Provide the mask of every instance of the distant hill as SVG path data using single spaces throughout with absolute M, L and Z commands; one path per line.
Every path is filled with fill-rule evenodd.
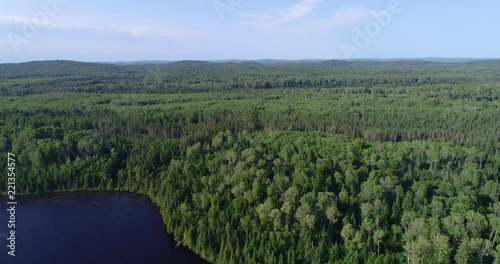
M 318 63 L 334 65 L 351 65 L 352 62 L 426 62 L 449 63 L 461 63 L 483 61 L 489 61 L 500 60 L 493 58 L 442 58 L 431 57 L 427 58 L 373 58 L 345 60 L 334 59 L 330 60 L 312 59 L 291 60 L 283 59 L 264 59 L 252 60 L 238 59 L 216 60 L 193 60 L 171 61 L 154 60 L 132 61 L 104 62 L 99 62 L 97 63 L 116 65 L 161 65 L 181 62 L 185 64 L 189 62 L 190 64 L 197 63 L 206 62 L 222 64 L 231 63 L 229 64 L 255 63 L 267 65 L 282 64 L 303 64 Z
M 217 62 L 187 60 L 172 62 L 143 62 L 118 64 L 92 63 L 72 61 L 38 61 L 23 63 L 0 64 L 0 95 L 20 95 L 69 92 L 86 93 L 171 93 L 221 91 L 250 89 L 299 88 L 383 87 L 403 87 L 427 85 L 446 85 L 474 83 L 500 83 L 500 60 L 469 61 L 461 62 L 453 61 L 399 60 L 378 61 L 374 60 L 326 60 L 322 61 L 308 60 L 291 61 L 283 60 L 233 61 Z
M 148 60 L 144 60 L 142 61 L 127 61 L 109 62 L 98 62 L 101 63 L 105 64 L 124 65 L 155 65 L 168 64 L 174 62 L 172 61 L 166 61 Z
M 480 61 L 497 60 L 499 59 L 491 58 L 444 58 L 431 57 L 427 58 L 386 58 L 364 59 L 352 59 L 352 61 L 372 61 L 385 62 L 406 61 L 421 61 L 431 62 L 452 63 L 459 63 L 463 62 Z
M 59 77 L 81 75 L 94 75 L 113 74 L 137 72 L 137 69 L 110 64 L 94 63 L 71 61 L 55 60 L 57 61 L 37 61 L 22 63 L 14 63 L 0 64 L 0 77 L 5 78 L 49 77 Z

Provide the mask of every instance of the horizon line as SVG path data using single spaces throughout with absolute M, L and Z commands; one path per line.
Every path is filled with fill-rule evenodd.
M 278 59 L 272 58 L 250 59 L 240 59 L 236 58 L 226 59 L 180 59 L 176 60 L 164 59 L 155 59 L 151 60 L 147 59 L 131 60 L 118 60 L 114 61 L 108 60 L 99 61 L 91 60 L 57 59 L 31 60 L 12 62 L 0 62 L 0 64 L 15 64 L 35 62 L 67 61 L 87 63 L 112 64 L 138 64 L 136 63 L 147 64 L 148 62 L 155 63 L 163 63 L 167 64 L 170 63 L 191 61 L 194 62 L 257 62 L 261 61 L 280 62 L 308 62 L 341 61 L 350 62 L 354 61 L 358 62 L 363 61 L 379 61 L 386 62 L 409 61 L 448 62 L 462 62 L 485 61 L 500 60 L 500 58 L 492 57 L 413 57 L 389 57 L 387 58 L 381 57 L 375 58 L 364 58 L 342 59 L 338 59 L 334 58 L 330 59 L 317 59 L 313 58 L 291 59 Z

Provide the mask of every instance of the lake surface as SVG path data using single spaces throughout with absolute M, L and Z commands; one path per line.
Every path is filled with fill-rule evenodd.
M 7 246 L 8 220 L 6 199 L 0 200 L 0 263 L 43 264 L 75 264 L 124 263 L 128 264 L 149 263 L 207 263 L 189 250 L 182 247 L 176 248 L 174 239 L 167 234 L 157 207 L 146 197 L 125 193 L 71 193 L 69 194 L 54 194 L 35 197 L 18 197 L 16 211 L 16 257 L 9 256 Z

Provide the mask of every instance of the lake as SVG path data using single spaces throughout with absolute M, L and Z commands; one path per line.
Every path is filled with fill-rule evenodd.
M 41 264 L 69 264 L 122 263 L 126 264 L 151 263 L 207 263 L 198 256 L 186 248 L 181 247 L 175 248 L 176 244 L 172 237 L 167 234 L 157 207 L 147 197 L 125 193 L 71 193 L 67 194 L 53 194 L 34 197 L 18 197 L 16 211 L 16 257 L 9 257 L 7 248 L 8 216 L 6 200 L 0 200 L 0 263 Z

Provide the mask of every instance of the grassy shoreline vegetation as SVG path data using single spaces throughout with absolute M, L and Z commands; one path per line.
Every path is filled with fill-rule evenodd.
M 500 259 L 500 86 L 500 61 L 456 63 L 406 62 L 346 62 L 336 61 L 280 64 L 179 62 L 163 65 L 112 65 L 54 61 L 0 65 L 0 151 L 17 154 L 17 191 L 23 194 L 64 191 L 100 190 L 133 192 L 147 195 L 158 205 L 167 230 L 179 241 L 212 263 L 498 263 Z M 0 193 L 5 191 L 6 176 L 4 172 L 0 177 Z M 0 159 L 0 167 L 6 168 L 6 159 Z

